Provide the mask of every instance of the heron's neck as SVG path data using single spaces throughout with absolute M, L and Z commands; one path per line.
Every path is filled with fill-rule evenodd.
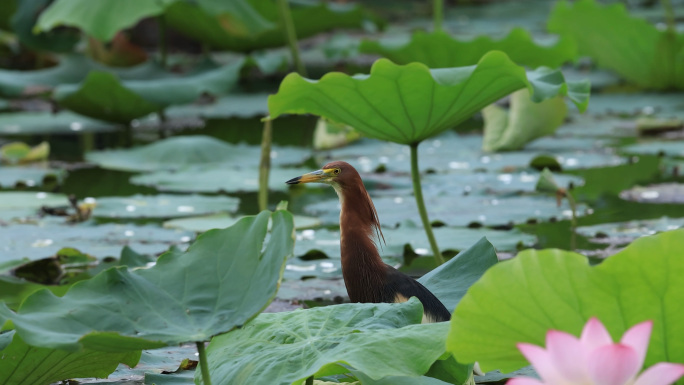
M 369 286 L 381 283 L 385 273 L 385 265 L 380 256 L 374 241 L 375 236 L 374 225 L 378 221 L 366 189 L 362 186 L 342 190 L 335 185 L 341 204 L 340 223 L 341 241 L 341 257 L 342 271 L 348 293 L 352 302 L 379 302 L 367 297 L 369 293 Z

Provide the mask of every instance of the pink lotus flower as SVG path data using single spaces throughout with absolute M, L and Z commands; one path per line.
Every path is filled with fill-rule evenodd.
M 619 343 L 615 343 L 602 323 L 597 318 L 591 318 L 585 326 L 579 339 L 568 333 L 552 330 L 547 333 L 546 342 L 546 349 L 532 344 L 518 343 L 518 348 L 533 366 L 542 380 L 520 377 L 509 380 L 506 385 L 670 385 L 684 375 L 684 364 L 660 363 L 652 366 L 638 376 L 639 372 L 643 366 L 652 329 L 652 321 L 641 322 L 626 331 Z

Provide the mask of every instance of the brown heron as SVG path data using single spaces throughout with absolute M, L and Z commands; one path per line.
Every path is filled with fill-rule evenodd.
M 379 303 L 383 302 L 390 303 L 403 302 L 414 296 L 420 300 L 424 308 L 424 322 L 437 322 L 450 320 L 450 313 L 440 301 L 430 291 L 417 281 L 383 262 L 375 244 L 384 240 L 376 209 L 358 173 L 349 163 L 336 161 L 327 164 L 321 169 L 289 180 L 285 183 L 294 184 L 317 182 L 331 185 L 338 194 L 341 205 L 340 219 L 341 245 L 341 262 L 344 281 L 351 302 Z

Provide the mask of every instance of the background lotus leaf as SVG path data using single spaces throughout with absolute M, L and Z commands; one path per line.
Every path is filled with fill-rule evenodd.
M 42 185 L 44 181 L 52 177 L 58 183 L 63 179 L 66 174 L 64 170 L 51 169 L 43 167 L 0 167 L 0 187 L 9 188 L 19 185 L 24 185 L 30 187 Z
M 85 155 L 87 160 L 107 169 L 137 172 L 144 171 L 176 170 L 191 166 L 206 166 L 207 170 L 222 168 L 241 168 L 258 167 L 260 156 L 260 146 L 250 146 L 242 144 L 231 144 L 215 138 L 203 135 L 194 135 L 190 136 L 178 136 L 160 140 L 150 144 L 130 149 L 121 149 L 91 152 Z M 290 147 L 272 146 L 271 164 L 281 165 L 302 163 L 306 159 L 307 155 L 297 148 Z
M 573 59 L 577 56 L 575 44 L 571 38 L 562 38 L 553 45 L 545 46 L 535 43 L 530 33 L 521 28 L 513 28 L 507 36 L 499 40 L 495 40 L 488 36 L 480 36 L 468 41 L 458 40 L 442 30 L 433 32 L 415 31 L 409 42 L 402 44 L 385 43 L 381 41 L 362 40 L 358 50 L 363 53 L 376 53 L 398 64 L 407 64 L 411 62 L 420 62 L 431 68 L 442 68 L 468 66 L 476 64 L 487 52 L 495 50 L 505 52 L 512 61 L 518 64 L 533 68 L 544 66 L 556 68 Z
M 549 329 L 561 330 L 578 335 L 588 319 L 595 316 L 602 321 L 615 340 L 630 327 L 645 320 L 654 320 L 654 327 L 646 359 L 645 367 L 661 361 L 684 363 L 684 325 L 680 322 L 684 297 L 684 281 L 678 278 L 684 274 L 684 260 L 680 257 L 684 252 L 684 230 L 680 229 L 638 239 L 624 249 L 597 266 L 590 267 L 585 257 L 574 253 L 555 249 L 538 251 L 526 250 L 513 259 L 496 265 L 485 273 L 481 279 L 473 285 L 457 307 L 452 319 L 447 347 L 462 362 L 478 361 L 484 370 L 500 369 L 505 372 L 526 366 L 527 362 L 516 347 L 516 343 L 525 342 L 543 346 L 546 333 Z
M 21 0 L 16 3 L 17 5 L 16 11 L 13 15 L 11 21 L 12 30 L 16 33 L 22 43 L 31 48 L 39 51 L 68 52 L 72 51 L 79 39 L 78 31 L 67 29 L 63 29 L 59 31 L 35 33 L 34 26 L 38 17 L 43 8 L 50 4 L 50 0 Z
M 491 152 L 517 150 L 524 148 L 526 144 L 535 139 L 554 133 L 563 122 L 567 114 L 567 107 L 564 100 L 559 97 L 548 99 L 539 103 L 531 102 L 528 90 L 524 89 L 512 93 L 510 99 L 510 107 L 508 111 L 494 104 L 485 107 L 482 112 L 485 123 L 482 149 Z
M 198 195 L 137 195 L 126 197 L 105 197 L 96 199 L 96 204 L 92 215 L 96 217 L 119 218 L 169 218 L 182 217 L 220 212 L 235 212 L 239 204 L 239 198 L 220 196 L 213 197 Z
M 275 377 L 281 384 L 302 384 L 307 377 L 314 375 L 318 377 L 349 372 L 343 365 L 349 365 L 374 379 L 390 376 L 421 376 L 444 352 L 444 339 L 446 323 L 420 324 L 422 316 L 422 305 L 414 299 L 406 303 L 398 304 L 347 304 L 314 308 L 300 311 L 266 314 L 262 314 L 243 328 L 213 339 L 207 350 L 210 371 L 213 382 L 219 385 L 236 383 L 237 379 L 260 385 L 272 384 Z M 392 360 L 387 358 L 391 350 Z
M 64 84 L 57 87 L 54 91 L 54 98 L 61 105 L 83 115 L 99 119 L 121 123 L 127 123 L 136 118 L 142 117 L 151 113 L 160 111 L 169 105 L 190 103 L 206 93 L 213 95 L 220 95 L 228 92 L 237 82 L 244 60 L 239 60 L 231 64 L 221 67 L 184 76 L 178 76 L 174 77 L 162 76 L 148 80 L 133 80 L 121 81 L 114 73 L 102 72 L 90 72 L 83 82 L 79 84 Z M 106 94 L 100 91 L 107 88 Z
M 111 268 L 86 281 L 76 284 L 61 298 L 47 291 L 38 291 L 25 300 L 16 314 L 0 305 L 0 313 L 12 320 L 18 334 L 30 345 L 75 351 L 82 348 L 114 352 L 121 352 L 172 345 L 190 341 L 205 341 L 217 334 L 224 333 L 242 325 L 264 309 L 275 295 L 286 257 L 293 253 L 293 226 L 291 214 L 280 210 L 274 213 L 264 211 L 257 216 L 245 218 L 232 227 L 206 232 L 184 253 L 168 253 L 159 258 L 155 267 L 130 271 L 126 268 Z M 264 245 L 270 218 L 273 223 L 269 241 Z
M 278 11 L 276 0 L 245 0 L 248 4 L 266 20 L 270 22 L 273 27 L 247 35 L 235 31 L 230 19 L 205 12 L 207 7 L 206 3 L 219 3 L 219 0 L 203 0 L 196 4 L 186 1 L 178 1 L 169 8 L 165 16 L 173 28 L 216 49 L 245 52 L 265 48 L 282 46 L 286 44 L 286 36 Z M 343 4 L 305 0 L 290 0 L 291 13 L 297 36 L 300 39 L 314 35 L 327 30 L 338 28 L 359 28 L 369 18 L 361 6 L 353 4 Z
M 67 111 L 64 111 L 54 114 L 47 112 L 22 112 L 6 113 L 0 114 L 0 134 L 8 136 L 20 135 L 43 134 L 78 134 L 90 132 L 108 132 L 116 130 L 116 126 L 109 123 L 94 119 L 89 118 Z
M 239 216 L 235 216 L 225 213 L 219 213 L 210 215 L 175 219 L 163 222 L 164 227 L 192 231 L 200 233 L 216 228 L 224 228 L 232 225 L 242 218 Z M 300 230 L 321 226 L 319 218 L 295 215 L 293 217 L 295 225 L 295 229 Z
M 46 385 L 70 378 L 85 377 L 96 377 L 105 378 L 115 370 L 120 362 L 130 366 L 135 366 L 140 358 L 140 351 L 118 353 L 102 352 L 87 350 L 75 352 L 29 346 L 18 336 L 12 331 L 0 335 L 0 354 L 3 358 L 0 362 L 0 385 Z
M 576 41 L 580 54 L 590 56 L 602 67 L 612 69 L 629 81 L 647 89 L 684 89 L 684 35 L 672 33 L 665 30 L 660 30 L 646 20 L 630 16 L 622 3 L 603 5 L 591 0 L 582 0 L 571 3 L 562 0 L 556 4 L 548 22 L 548 27 L 550 31 L 572 38 Z
M 526 74 L 523 68 L 515 64 L 502 52 L 492 51 L 481 58 L 476 66 L 429 70 L 425 65 L 417 63 L 399 66 L 383 58 L 375 62 L 369 75 L 356 75 L 352 77 L 339 73 L 329 73 L 318 81 L 307 80 L 294 73 L 287 76 L 282 82 L 278 93 L 269 97 L 269 110 L 273 119 L 285 113 L 297 114 L 311 113 L 351 126 L 368 136 L 403 144 L 413 144 L 435 135 L 462 122 L 487 105 L 519 89 L 530 88 L 533 100 L 538 102 L 559 95 L 566 95 L 582 110 L 587 107 L 589 87 L 587 83 L 566 84 L 560 72 L 542 69 Z

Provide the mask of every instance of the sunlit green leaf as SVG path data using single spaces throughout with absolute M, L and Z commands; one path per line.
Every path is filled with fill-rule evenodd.
M 313 375 L 317 377 L 349 372 L 343 365 L 349 365 L 374 379 L 390 376 L 420 376 L 444 353 L 445 323 L 421 324 L 422 308 L 420 302 L 415 299 L 403 304 L 345 304 L 290 312 L 263 314 L 241 329 L 213 339 L 207 351 L 212 380 L 216 385 L 233 384 L 240 380 L 256 384 L 272 383 L 274 377 L 282 384 L 302 384 L 306 378 Z M 388 359 L 388 351 L 392 351 L 392 359 Z
M 0 351 L 1 358 L 0 363 L 0 385 L 45 385 L 68 379 L 80 377 L 106 377 L 114 371 L 120 362 L 132 367 L 136 365 L 140 358 L 140 351 L 124 352 L 101 352 L 90 350 L 85 350 L 74 352 L 29 346 L 17 335 L 13 332 L 0 334 L 0 339 L 11 339 L 11 343 Z
M 246 218 L 230 228 L 206 232 L 184 253 L 167 253 L 160 257 L 153 268 L 129 271 L 126 267 L 108 269 L 89 280 L 76 284 L 61 299 L 46 291 L 37 292 L 25 300 L 17 314 L 0 305 L 0 314 L 12 320 L 18 334 L 30 345 L 75 351 L 81 348 L 118 352 L 158 347 L 192 341 L 205 341 L 216 335 L 240 327 L 265 308 L 275 295 L 286 257 L 291 255 L 294 242 L 292 216 L 285 211 L 269 212 L 265 211 L 257 216 Z M 266 243 L 268 222 L 271 218 L 273 223 L 269 239 Z
M 588 102 L 588 84 L 583 83 L 570 86 L 566 84 L 561 73 L 543 68 L 527 74 L 523 68 L 513 63 L 504 53 L 493 51 L 484 56 L 476 66 L 430 70 L 424 64 L 414 63 L 404 66 L 397 66 L 385 58 L 375 62 L 369 75 L 357 75 L 352 77 L 339 73 L 329 73 L 318 81 L 307 80 L 294 73 L 287 76 L 282 82 L 278 93 L 269 97 L 269 110 L 273 119 L 283 114 L 315 114 L 353 127 L 368 136 L 404 144 L 417 143 L 452 127 L 465 120 L 484 107 L 518 89 L 529 88 L 534 101 L 538 102 L 559 95 L 566 95 L 583 111 Z
M 512 93 L 510 100 L 510 107 L 508 111 L 494 104 L 485 107 L 482 112 L 485 123 L 482 149 L 489 152 L 517 150 L 521 149 L 532 140 L 551 134 L 562 124 L 567 114 L 567 106 L 562 98 L 556 97 L 537 103 L 531 102 L 528 90 L 524 89 Z
M 474 39 L 466 41 L 454 38 L 444 31 L 436 31 L 432 32 L 416 31 L 412 36 L 409 42 L 402 44 L 385 43 L 381 41 L 362 40 L 358 51 L 365 53 L 377 53 L 398 64 L 407 64 L 411 62 L 420 62 L 431 68 L 441 68 L 467 66 L 476 64 L 487 52 L 494 50 L 501 51 L 507 54 L 514 63 L 533 68 L 544 66 L 555 68 L 576 57 L 576 48 L 572 39 L 568 38 L 561 39 L 553 45 L 546 46 L 535 43 L 530 33 L 521 28 L 513 28 L 507 36 L 499 40 L 495 40 L 487 36 L 480 36 Z
M 577 43 L 580 54 L 591 56 L 601 66 L 613 70 L 629 81 L 648 89 L 684 88 L 684 34 L 671 34 L 667 31 L 658 29 L 645 20 L 630 16 L 622 3 L 603 5 L 591 0 L 582 0 L 575 2 L 561 1 L 556 4 L 548 23 L 549 30 L 574 39 Z
M 590 267 L 585 257 L 574 253 L 560 250 L 524 251 L 512 260 L 500 263 L 488 270 L 480 280 L 473 285 L 459 304 L 453 316 L 447 347 L 462 362 L 479 362 L 483 370 L 500 369 L 505 372 L 517 369 L 528 364 L 516 347 L 516 343 L 527 342 L 543 346 L 546 333 L 550 329 L 562 330 L 578 336 L 589 317 L 596 317 L 602 321 L 614 338 L 618 338 L 630 327 L 645 320 L 654 320 L 654 325 L 645 366 L 662 361 L 684 363 L 684 325 L 681 320 L 684 297 L 684 281 L 678 278 L 684 274 L 684 260 L 680 257 L 684 252 L 684 230 L 676 230 L 653 236 L 640 238 L 596 267 Z

